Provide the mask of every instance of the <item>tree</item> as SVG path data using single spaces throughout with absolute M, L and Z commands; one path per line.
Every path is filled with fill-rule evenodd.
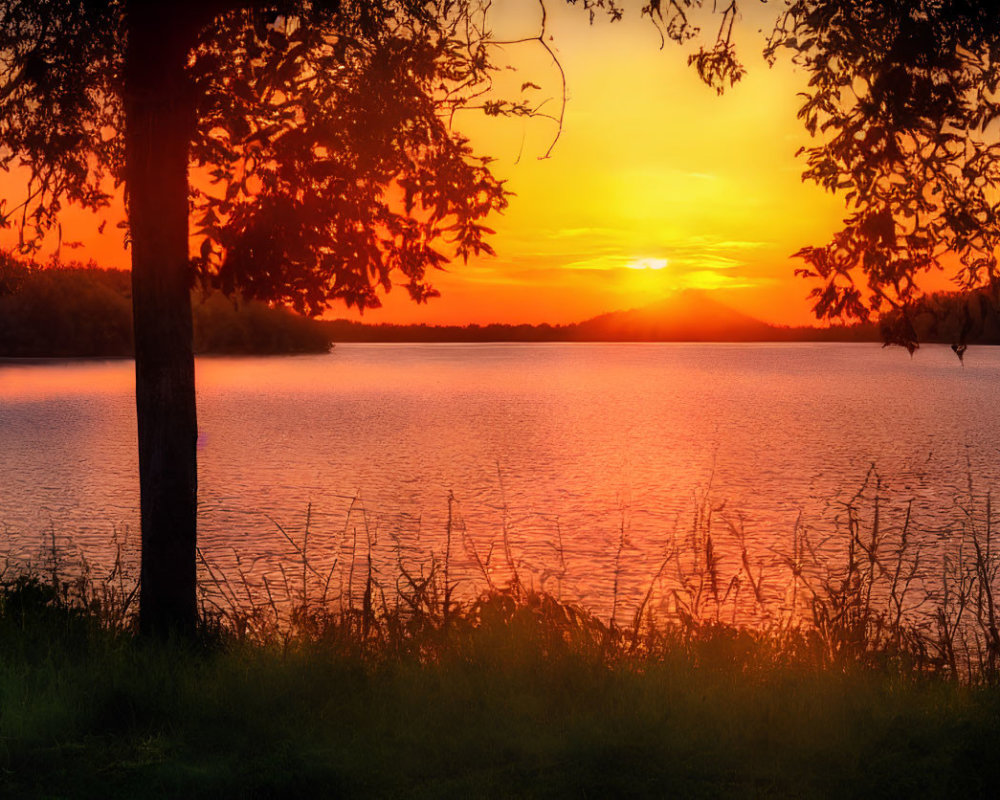
M 447 125 L 449 112 L 483 89 L 489 74 L 477 5 L 458 2 L 150 2 L 146 0 L 27 0 L 0 5 L 0 138 L 3 166 L 24 169 L 27 200 L 15 207 L 3 204 L 4 221 L 18 225 L 23 249 L 38 247 L 68 201 L 99 212 L 108 206 L 113 185 L 125 185 L 132 264 L 142 537 L 140 628 L 149 633 L 192 629 L 196 622 L 196 427 L 190 291 L 195 278 L 253 298 L 282 302 L 315 313 L 337 299 L 362 308 L 378 306 L 377 286 L 386 289 L 397 274 L 417 302 L 434 295 L 425 273 L 453 256 L 489 251 L 481 218 L 506 204 L 506 191 L 464 139 Z M 189 217 L 195 220 L 196 257 L 189 254 Z
M 799 273 L 821 284 L 811 291 L 819 318 L 882 318 L 885 341 L 914 349 L 918 342 L 911 312 L 921 296 L 921 279 L 931 272 L 950 268 L 962 289 L 987 289 L 970 295 L 970 303 L 1000 299 L 1000 273 L 997 260 L 1000 244 L 1000 92 L 1000 27 L 996 4 L 963 0 L 800 0 L 790 3 L 778 21 L 766 52 L 771 58 L 783 47 L 812 75 L 799 116 L 819 142 L 805 150 L 808 166 L 803 176 L 832 191 L 843 192 L 849 210 L 843 227 L 827 245 L 805 247 L 798 253 L 808 265 Z M 967 308 L 955 347 L 960 357 L 976 319 L 985 315 Z

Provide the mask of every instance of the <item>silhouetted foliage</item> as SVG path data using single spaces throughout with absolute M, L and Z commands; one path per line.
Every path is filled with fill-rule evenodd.
M 198 8 L 181 4 L 162 13 L 169 27 L 183 28 L 191 54 L 182 78 L 189 109 L 190 165 L 208 177 L 191 187 L 199 254 L 193 263 L 205 281 L 258 298 L 287 301 L 315 313 L 335 298 L 363 308 L 378 305 L 376 286 L 387 288 L 396 270 L 416 300 L 432 296 L 424 270 L 443 265 L 449 253 L 463 256 L 489 249 L 477 220 L 506 203 L 503 187 L 487 170 L 488 158 L 474 157 L 466 139 L 448 127 L 448 109 L 467 103 L 468 87 L 480 87 L 492 68 L 484 48 L 486 34 L 477 3 L 270 3 L 214 2 Z M 97 210 L 110 201 L 108 180 L 125 182 L 123 89 L 128 2 L 35 1 L 7 3 L 0 11 L 0 139 L 6 147 L 2 165 L 29 167 L 27 201 L 16 208 L 4 206 L 4 222 L 18 224 L 26 250 L 37 246 L 67 200 Z
M 0 259 L 0 287 L 11 285 L 11 291 L 0 290 L 0 357 L 128 357 L 134 355 L 130 276 L 127 272 L 73 264 L 40 268 L 6 257 Z M 195 291 L 193 299 L 194 351 L 207 354 L 264 354 L 319 353 L 330 351 L 331 339 L 323 324 L 281 308 L 272 308 L 259 301 L 226 298 L 219 293 Z
M 913 301 L 907 310 L 908 318 L 905 324 L 910 326 L 917 342 L 951 343 L 957 354 L 964 354 L 963 344 L 1000 344 L 1000 312 L 992 291 L 988 288 L 966 292 L 942 292 L 925 295 Z M 903 314 L 900 310 L 888 313 L 885 321 L 892 329 L 900 326 L 892 317 Z
M 300 353 L 324 353 L 330 351 L 332 344 L 331 337 L 320 321 L 308 318 L 281 307 L 273 308 L 260 301 L 228 298 L 216 291 L 196 299 L 193 309 L 194 319 L 194 348 L 196 353 L 270 355 Z
M 9 273 L 18 275 L 15 291 L 0 294 L 0 357 L 25 357 L 126 356 L 132 353 L 132 322 L 129 274 L 121 271 L 74 267 L 51 269 L 31 269 L 15 261 L 7 260 L 0 267 L 0 283 L 7 282 Z
M 919 337 L 910 312 L 920 295 L 920 276 L 932 271 L 958 268 L 955 277 L 963 288 L 988 287 L 995 293 L 1000 285 L 997 256 L 1000 239 L 1000 146 L 995 133 L 1000 114 L 1000 21 L 995 4 L 968 0 L 799 0 L 788 5 L 775 30 L 766 53 L 773 58 L 779 48 L 792 49 L 795 62 L 809 70 L 811 80 L 798 116 L 819 142 L 804 151 L 809 162 L 804 177 L 832 191 L 844 192 L 849 212 L 843 227 L 827 245 L 805 247 L 798 253 L 809 265 L 800 273 L 821 283 L 812 292 L 818 317 L 867 319 L 894 309 L 882 325 L 887 342 L 913 349 Z M 968 331 L 959 328 L 961 344 Z

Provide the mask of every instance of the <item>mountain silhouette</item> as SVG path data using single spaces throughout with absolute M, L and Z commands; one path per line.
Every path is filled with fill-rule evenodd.
M 704 292 L 696 290 L 685 290 L 661 301 L 639 308 L 602 314 L 572 326 L 577 338 L 611 341 L 773 341 L 788 338 L 788 329 L 775 327 L 733 309 L 711 298 Z

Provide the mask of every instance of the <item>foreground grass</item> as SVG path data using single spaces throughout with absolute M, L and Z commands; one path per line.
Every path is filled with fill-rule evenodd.
M 613 657 L 597 639 L 551 631 L 551 619 L 521 604 L 508 614 L 478 614 L 476 623 L 407 651 L 364 648 L 342 629 L 266 644 L 222 637 L 198 643 L 148 643 L 105 627 L 94 614 L 64 606 L 34 584 L 20 584 L 0 605 L 0 797 L 712 797 L 989 797 L 1000 783 L 1000 691 L 992 685 L 973 686 L 870 667 L 811 667 L 809 658 L 786 658 L 764 637 L 716 625 L 639 657 Z

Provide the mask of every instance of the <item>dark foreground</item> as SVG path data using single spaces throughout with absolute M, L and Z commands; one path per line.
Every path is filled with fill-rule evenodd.
M 641 638 L 608 629 L 542 597 L 499 594 L 439 619 L 397 616 L 373 630 L 363 618 L 304 619 L 296 635 L 276 636 L 268 643 L 216 629 L 194 643 L 142 643 L 126 632 L 110 630 L 98 611 L 69 608 L 37 581 L 7 584 L 0 606 L 0 797 L 720 797 L 991 797 L 1000 783 L 1000 693 L 994 684 L 966 685 L 950 679 L 919 677 L 897 661 L 881 666 L 819 663 L 808 635 L 783 641 L 715 625 Z

